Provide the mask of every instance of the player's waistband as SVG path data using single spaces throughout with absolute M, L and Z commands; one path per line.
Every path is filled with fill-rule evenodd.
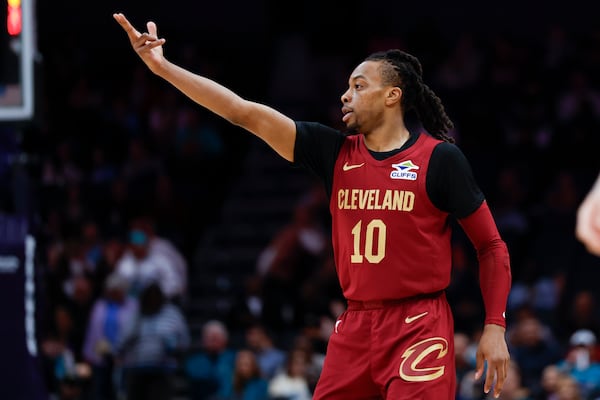
M 367 301 L 347 300 L 347 310 L 362 310 L 377 309 L 389 307 L 407 303 L 412 301 L 424 299 L 432 299 L 438 297 L 446 293 L 442 290 L 436 292 L 416 295 L 400 299 L 395 299 L 377 300 Z

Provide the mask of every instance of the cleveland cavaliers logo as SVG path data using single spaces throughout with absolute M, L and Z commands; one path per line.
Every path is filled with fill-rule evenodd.
M 448 352 L 448 344 L 447 340 L 441 337 L 433 337 L 421 341 L 409 347 L 403 354 L 399 370 L 399 374 L 402 379 L 412 382 L 418 382 L 431 381 L 440 377 L 444 374 L 445 368 L 444 362 L 436 361 L 445 357 Z M 423 366 L 423 360 L 428 357 L 427 366 Z

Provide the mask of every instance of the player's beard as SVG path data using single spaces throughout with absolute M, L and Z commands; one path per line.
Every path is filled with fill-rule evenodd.
M 343 131 L 343 134 L 347 136 L 356 135 L 360 133 L 358 127 L 350 127 Z
M 359 125 L 355 120 L 355 122 L 349 125 L 346 125 L 346 129 L 343 132 L 346 136 L 355 135 L 360 133 L 360 129 Z

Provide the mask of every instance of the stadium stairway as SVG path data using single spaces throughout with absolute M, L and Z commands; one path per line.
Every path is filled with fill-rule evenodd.
M 310 180 L 305 172 L 294 169 L 261 141 L 253 141 L 243 166 L 239 169 L 244 172 L 232 185 L 221 209 L 221 215 L 216 224 L 207 227 L 199 241 L 190 270 L 190 290 L 188 311 L 193 337 L 198 338 L 200 326 L 210 318 L 223 318 L 228 312 L 235 294 L 239 293 L 246 277 L 256 272 L 256 262 L 258 256 L 278 230 L 291 219 L 293 210 L 302 194 L 307 190 Z
M 253 142 L 239 170 L 244 172 L 232 184 L 222 206 L 217 223 L 207 226 L 204 230 L 190 264 L 188 301 L 185 307 L 194 347 L 198 345 L 202 324 L 211 319 L 224 319 L 229 313 L 236 295 L 245 289 L 243 285 L 246 277 L 256 273 L 256 264 L 259 254 L 267 245 L 275 234 L 291 219 L 293 210 L 302 195 L 310 187 L 310 179 L 305 172 L 295 169 L 258 139 Z M 187 384 L 180 373 L 176 380 L 178 396 L 175 400 L 186 400 Z

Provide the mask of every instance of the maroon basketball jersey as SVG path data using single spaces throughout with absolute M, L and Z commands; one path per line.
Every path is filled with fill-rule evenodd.
M 433 149 L 440 141 L 423 132 L 412 146 L 382 161 L 374 159 L 364 144 L 364 135 L 356 135 L 347 137 L 336 160 L 330 206 L 332 217 L 332 233 L 335 259 L 341 287 L 346 298 L 360 301 L 398 299 L 445 289 L 450 282 L 451 262 L 450 228 L 447 213 L 435 207 L 431 202 L 426 191 L 426 180 L 428 165 Z

